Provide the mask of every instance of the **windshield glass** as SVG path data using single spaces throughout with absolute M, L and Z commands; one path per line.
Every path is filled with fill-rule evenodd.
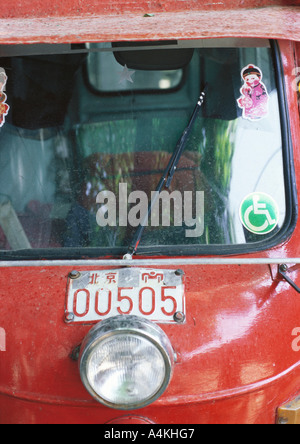
M 236 245 L 246 251 L 276 237 L 287 220 L 284 156 L 276 76 L 271 49 L 268 42 L 258 47 L 242 46 L 234 45 L 207 47 L 196 43 L 192 49 L 154 48 L 124 50 L 107 44 L 87 45 L 61 55 L 53 54 L 5 56 L 0 59 L 0 249 L 4 252 L 43 249 L 43 255 L 73 251 L 80 256 L 87 254 L 105 255 L 126 253 L 140 223 L 145 225 L 137 253 L 209 253 L 221 247 L 230 252 Z M 169 189 L 164 189 L 156 200 L 149 217 L 145 217 L 157 186 L 188 123 L 204 84 L 206 88 L 205 100 L 191 128 Z

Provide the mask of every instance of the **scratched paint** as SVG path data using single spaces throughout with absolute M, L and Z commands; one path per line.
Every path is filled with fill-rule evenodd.
M 111 41 L 175 39 L 182 39 L 234 37 L 252 37 L 300 40 L 300 7 L 273 6 L 257 9 L 206 10 L 198 9 L 182 11 L 174 8 L 156 12 L 150 17 L 146 17 L 138 10 L 121 14 L 116 6 L 114 12 L 91 15 L 90 12 L 82 12 L 75 16 L 65 14 L 63 6 L 60 14 L 46 17 L 42 14 L 35 16 L 26 15 L 21 19 L 17 11 L 15 16 L 6 13 L 0 21 L 0 43 L 47 43 Z
M 33 17 L 66 16 L 71 16 L 101 14 L 119 14 L 129 13 L 134 11 L 138 13 L 154 13 L 172 11 L 178 11 L 213 10 L 225 10 L 247 8 L 260 8 L 270 6 L 281 6 L 283 2 L 279 0 L 216 0 L 212 2 L 205 0 L 188 0 L 164 0 L 160 1 L 156 0 L 144 0 L 137 2 L 134 0 L 128 0 L 109 2 L 105 0 L 91 0 L 83 2 L 82 0 L 62 0 L 59 2 L 47 0 L 17 0 L 12 0 L 6 3 L 5 8 L 1 13 L 1 16 L 6 18 L 11 17 Z M 298 6 L 299 2 L 296 0 L 285 0 L 285 6 Z

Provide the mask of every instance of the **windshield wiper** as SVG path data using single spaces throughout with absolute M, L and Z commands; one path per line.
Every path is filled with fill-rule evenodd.
M 136 232 L 131 243 L 128 248 L 127 252 L 124 256 L 124 259 L 131 259 L 136 252 L 142 236 L 146 223 L 149 219 L 150 214 L 151 216 L 152 209 L 160 193 L 164 187 L 168 189 L 170 187 L 173 177 L 182 154 L 195 121 L 198 114 L 203 103 L 206 92 L 206 85 L 200 95 L 189 122 L 178 142 L 172 156 L 164 173 L 160 180 L 155 192 L 149 204 L 147 213 L 138 227 Z

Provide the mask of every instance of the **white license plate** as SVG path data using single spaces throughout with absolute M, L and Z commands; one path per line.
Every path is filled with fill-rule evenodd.
M 68 322 L 96 322 L 117 315 L 135 315 L 146 318 L 152 321 L 163 323 L 170 323 L 175 322 L 174 317 L 175 313 L 182 312 L 185 319 L 185 301 L 183 275 L 173 270 L 159 270 L 135 268 L 126 268 L 122 269 L 86 271 L 78 273 L 77 278 L 69 278 L 68 282 L 66 308 Z

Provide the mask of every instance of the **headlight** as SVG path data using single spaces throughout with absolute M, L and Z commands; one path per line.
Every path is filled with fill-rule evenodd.
M 79 364 L 81 379 L 86 388 L 93 397 L 104 405 L 118 409 L 134 409 L 143 407 L 151 403 L 161 395 L 168 385 L 171 377 L 174 360 L 174 355 L 172 347 L 166 334 L 155 324 L 139 317 L 127 315 L 109 318 L 99 323 L 92 328 L 86 337 L 81 347 L 79 359 Z

